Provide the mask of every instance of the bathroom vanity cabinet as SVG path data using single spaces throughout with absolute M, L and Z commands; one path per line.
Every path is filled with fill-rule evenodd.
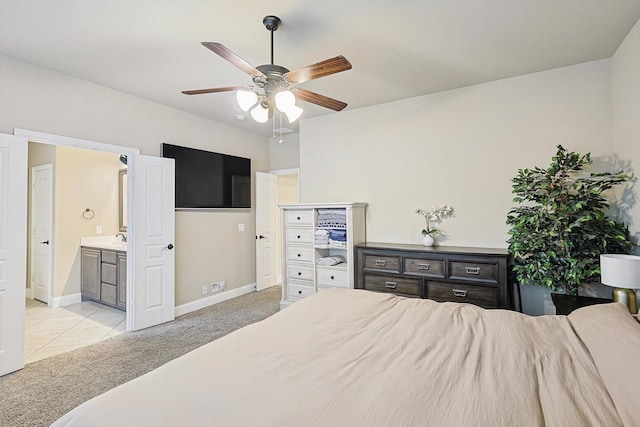
M 92 300 L 122 310 L 126 310 L 126 251 L 81 246 L 81 294 L 83 300 Z

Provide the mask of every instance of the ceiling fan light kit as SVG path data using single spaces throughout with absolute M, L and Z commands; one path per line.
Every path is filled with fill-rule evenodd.
M 250 75 L 253 81 L 253 86 L 237 86 L 183 91 L 182 93 L 189 95 L 230 91 L 236 91 L 236 100 L 243 111 L 249 111 L 253 119 L 261 123 L 266 123 L 273 114 L 274 107 L 280 112 L 286 115 L 289 122 L 293 124 L 301 115 L 304 110 L 295 104 L 296 99 L 312 103 L 336 111 L 340 111 L 346 107 L 346 103 L 298 87 L 296 86 L 311 80 L 348 70 L 352 68 L 350 63 L 344 56 L 339 56 L 292 71 L 282 66 L 273 63 L 274 51 L 273 34 L 278 28 L 281 22 L 279 17 L 269 15 L 263 18 L 263 23 L 271 35 L 271 63 L 254 67 L 242 59 L 230 50 L 219 43 L 202 41 L 202 45 Z
M 241 90 L 236 91 L 236 97 L 238 104 L 242 110 L 246 112 L 253 106 L 257 103 L 258 99 L 258 95 L 253 91 Z
M 267 103 L 262 102 L 252 109 L 250 114 L 254 120 L 260 123 L 267 123 L 269 116 L 269 109 Z

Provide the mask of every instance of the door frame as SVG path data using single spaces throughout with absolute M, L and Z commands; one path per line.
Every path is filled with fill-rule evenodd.
M 14 135 L 25 138 L 30 142 L 59 146 L 66 146 L 125 155 L 129 157 L 133 157 L 140 154 L 140 150 L 135 148 L 114 145 L 76 138 L 57 135 L 22 129 L 14 128 Z M 127 298 L 126 317 L 126 321 L 127 331 L 131 331 L 133 322 L 133 298 Z M 132 192 L 128 192 L 127 197 L 127 217 L 132 219 L 136 201 Z M 133 266 L 132 254 L 135 239 L 131 239 L 128 243 L 127 258 L 127 264 Z M 131 178 L 134 174 L 134 162 L 130 162 L 133 164 L 127 166 L 131 173 L 127 173 L 127 184 L 128 188 L 132 188 Z M 133 268 L 127 268 L 127 283 L 134 283 L 133 274 Z
M 297 200 L 300 204 L 300 168 L 291 168 L 287 169 L 272 170 L 268 173 L 276 175 L 276 180 L 274 196 L 275 200 L 274 203 L 276 207 L 275 220 L 275 233 L 274 246 L 276 255 L 277 265 L 275 281 L 277 285 L 282 285 L 282 276 L 283 256 L 282 252 L 283 244 L 281 211 L 278 206 L 278 175 L 297 175 Z
M 31 192 L 29 213 L 31 229 L 29 230 L 30 248 L 30 286 L 33 282 L 36 253 L 36 240 L 34 234 L 34 219 L 35 215 L 34 202 L 35 193 L 33 192 L 34 176 L 36 170 L 48 170 L 49 174 L 49 216 L 45 220 L 49 222 L 48 226 L 50 234 L 49 238 L 47 264 L 45 267 L 45 274 L 48 276 L 46 280 L 47 284 L 47 293 L 46 302 L 48 306 L 52 306 L 52 290 L 53 268 L 53 261 L 54 245 L 52 231 L 53 233 L 53 207 L 55 204 L 53 190 L 53 165 L 51 163 L 30 167 L 30 174 Z M 29 294 L 32 298 L 35 298 L 35 289 L 31 286 Z

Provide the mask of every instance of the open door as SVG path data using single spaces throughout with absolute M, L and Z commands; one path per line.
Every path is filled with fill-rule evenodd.
M 256 289 L 259 291 L 275 285 L 276 283 L 276 259 L 275 252 L 276 248 L 275 241 L 275 216 L 276 212 L 275 199 L 275 188 L 276 176 L 268 173 L 256 172 L 256 280 Z
M 128 226 L 128 233 L 132 237 L 130 249 L 132 253 L 131 266 L 127 271 L 133 278 L 127 282 L 134 284 L 135 290 L 127 288 L 127 296 L 132 302 L 128 307 L 132 307 L 133 311 L 128 319 L 128 329 L 137 330 L 174 320 L 175 316 L 175 261 L 174 250 L 175 176 L 174 159 L 136 155 L 132 159 L 133 167 L 128 171 L 131 179 L 129 190 L 130 199 L 136 206 Z
M 31 168 L 31 287 L 34 298 L 47 304 L 51 304 L 53 226 L 52 222 L 53 214 L 53 164 L 46 164 Z
M 24 362 L 26 271 L 27 207 L 27 152 L 28 142 L 25 138 L 0 133 L 0 376 L 24 368 Z

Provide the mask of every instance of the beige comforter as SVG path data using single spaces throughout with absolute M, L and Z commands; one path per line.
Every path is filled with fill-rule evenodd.
M 640 426 L 638 399 L 633 387 L 640 377 L 639 367 L 623 376 L 617 373 L 622 366 L 637 365 L 640 352 L 640 326 L 619 303 L 584 308 L 568 316 L 531 317 L 510 311 L 486 310 L 470 305 L 404 298 L 358 290 L 330 290 L 307 298 L 265 320 L 210 343 L 143 376 L 86 402 L 57 421 L 54 426 L 469 426 Z

